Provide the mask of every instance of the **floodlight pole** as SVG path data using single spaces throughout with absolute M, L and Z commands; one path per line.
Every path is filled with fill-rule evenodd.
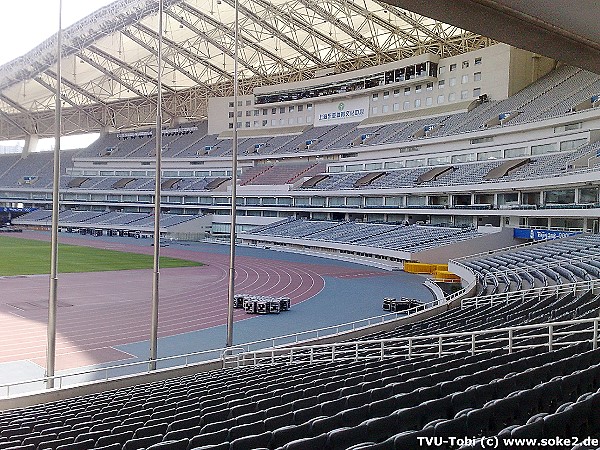
M 162 141 L 162 56 L 163 32 L 163 0 L 159 0 L 158 44 L 157 57 L 157 93 L 156 136 L 155 188 L 154 209 L 154 226 L 153 249 L 153 273 L 152 296 L 151 327 L 150 347 L 149 370 L 156 370 L 158 329 L 159 301 L 159 283 L 160 233 L 161 191 Z
M 239 13 L 238 9 L 238 0 L 235 0 L 234 42 L 234 110 L 233 133 L 232 162 L 231 210 L 230 229 L 230 259 L 229 274 L 228 297 L 227 332 L 226 347 L 231 347 L 233 344 L 233 308 L 235 288 L 235 246 L 236 242 L 237 182 L 238 142 L 238 102 L 239 92 L 238 81 L 239 43 L 238 35 L 239 31 L 238 18 Z
M 55 145 L 54 150 L 53 173 L 52 215 L 51 224 L 51 257 L 50 278 L 48 312 L 46 366 L 46 386 L 49 390 L 54 387 L 55 364 L 56 350 L 56 330 L 57 296 L 58 274 L 57 266 L 58 260 L 58 238 L 59 204 L 60 163 L 61 114 L 62 110 L 61 89 L 61 68 L 62 46 L 62 0 L 59 0 L 59 18 L 57 38 L 57 67 L 55 103 Z

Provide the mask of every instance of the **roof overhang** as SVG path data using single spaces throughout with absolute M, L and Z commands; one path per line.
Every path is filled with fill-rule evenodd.
M 538 53 L 600 74 L 600 30 L 597 26 L 600 20 L 600 9 L 596 0 L 580 0 L 576 2 L 569 0 L 382 0 L 387 3 L 419 13 L 524 49 Z

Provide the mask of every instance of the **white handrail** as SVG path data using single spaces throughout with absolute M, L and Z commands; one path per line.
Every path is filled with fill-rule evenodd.
M 600 288 L 600 279 L 585 281 L 557 285 L 553 285 L 530 289 L 500 293 L 484 296 L 478 296 L 461 300 L 461 307 L 469 307 L 473 306 L 478 307 L 486 305 L 491 305 L 499 303 L 505 303 L 511 301 L 538 298 L 545 296 L 557 294 L 575 293 L 587 290 L 593 291 Z
M 437 299 L 402 311 L 390 313 L 332 326 L 315 329 L 269 338 L 258 340 L 240 344 L 240 347 L 247 349 L 249 352 L 251 347 L 266 343 L 271 343 L 270 347 L 275 347 L 291 343 L 297 343 L 305 340 L 325 337 L 326 336 L 335 336 L 345 332 L 359 330 L 373 325 L 402 317 L 406 317 L 437 306 L 448 303 L 448 297 L 442 300 Z
M 505 350 L 510 353 L 517 350 L 529 348 L 545 348 L 551 350 L 577 342 L 591 342 L 594 349 L 598 348 L 598 333 L 600 318 L 592 318 L 539 324 L 534 324 L 475 331 L 436 334 L 374 340 L 354 341 L 306 346 L 284 347 L 274 348 L 239 354 L 225 359 L 225 363 L 235 365 L 254 365 L 262 363 L 298 363 L 345 360 L 396 358 L 404 357 L 409 359 L 419 356 L 441 356 L 449 354 L 472 354 L 501 350 Z M 562 341 L 566 337 L 571 337 L 575 340 Z M 578 325 L 583 327 L 580 329 L 570 329 Z
M 100 373 L 104 373 L 102 380 L 106 381 L 110 379 L 109 374 L 111 372 L 139 366 L 148 366 L 151 361 L 148 360 L 134 362 L 108 366 L 101 368 L 95 368 L 47 377 L 0 384 L 0 390 L 5 390 L 5 397 L 10 397 L 10 392 L 11 388 L 33 384 L 37 384 L 44 383 L 50 379 L 55 380 L 55 387 L 59 389 L 65 386 L 64 380 L 71 378 Z M 200 361 L 204 362 L 223 360 L 227 354 L 233 354 L 237 351 L 244 351 L 244 349 L 239 347 L 213 349 L 159 358 L 152 360 L 157 363 L 166 362 L 175 360 L 184 359 L 184 363 L 175 367 L 186 367 L 199 362 L 189 362 L 192 357 L 218 353 L 219 357 Z M 149 369 L 143 372 L 149 374 Z M 100 380 L 90 380 L 90 382 L 95 382 Z M 141 372 L 132 372 L 136 374 Z

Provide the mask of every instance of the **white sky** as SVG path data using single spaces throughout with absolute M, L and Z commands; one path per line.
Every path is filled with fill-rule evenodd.
M 52 35 L 58 30 L 59 8 L 59 0 L 0 0 L 2 8 L 0 16 L 0 64 L 6 63 L 26 53 Z M 62 11 L 62 26 L 65 28 L 102 7 L 113 2 L 115 0 L 63 0 Z M 61 139 L 61 149 L 86 147 L 98 134 L 78 138 L 74 137 Z M 53 139 L 45 139 L 40 141 L 37 150 L 49 150 L 53 144 Z M 0 142 L 0 147 L 13 145 L 13 142 Z
M 59 14 L 59 0 L 1 0 L 2 12 L 0 18 L 0 64 L 5 63 L 29 51 L 57 31 Z M 108 4 L 115 0 L 63 0 L 62 17 L 63 29 L 80 19 Z

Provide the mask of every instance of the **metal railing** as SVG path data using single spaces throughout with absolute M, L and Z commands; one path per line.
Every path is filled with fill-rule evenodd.
M 337 325 L 299 332 L 276 337 L 263 339 L 241 344 L 237 347 L 244 348 L 246 352 L 255 349 L 269 347 L 276 347 L 284 345 L 299 343 L 303 341 L 331 336 L 336 336 L 342 333 L 359 330 L 400 318 L 409 316 L 429 309 L 444 304 L 448 303 L 448 296 L 444 299 L 437 299 L 402 311 L 385 314 Z
M 535 324 L 485 330 L 394 338 L 379 340 L 368 340 L 282 348 L 281 347 L 242 353 L 225 358 L 224 365 L 228 367 L 251 365 L 285 363 L 284 364 L 368 360 L 379 360 L 387 358 L 408 358 L 453 355 L 470 355 L 501 350 L 510 353 L 521 349 L 541 348 L 550 351 L 579 342 L 591 342 L 593 350 L 598 348 L 598 335 L 600 318 L 594 318 L 539 324 Z
M 600 289 L 600 279 L 556 285 L 547 286 L 531 289 L 527 289 L 516 291 L 512 291 L 484 296 L 479 296 L 463 299 L 461 302 L 461 307 L 477 307 L 494 305 L 518 300 L 523 301 L 546 298 L 553 295 L 563 295 L 571 293 L 575 295 L 583 292 L 590 291 L 594 292 Z
M 54 387 L 59 389 L 69 385 L 75 385 L 109 380 L 115 378 L 143 373 L 150 373 L 148 360 L 134 362 L 71 372 L 54 376 L 0 384 L 0 391 L 6 398 L 16 393 L 29 392 L 43 389 L 49 379 L 54 380 Z M 232 355 L 245 350 L 239 347 L 231 347 L 194 352 L 185 354 L 159 358 L 155 360 L 158 368 L 180 368 L 201 363 L 223 360 L 226 355 Z M 141 371 L 137 368 L 145 366 L 145 370 Z
M 515 268 L 507 267 L 497 268 L 493 267 L 489 270 L 479 272 L 485 277 L 497 274 L 513 274 L 518 275 L 524 273 L 530 273 L 540 269 L 552 269 L 558 267 L 564 268 L 567 265 L 579 262 L 586 262 L 593 255 L 588 255 L 574 256 L 571 258 L 567 258 L 560 255 L 551 255 L 554 261 L 530 262 L 522 261 L 527 264 L 527 267 L 521 267 Z M 594 256 L 600 256 L 600 253 Z M 464 264 L 460 264 L 465 268 Z

